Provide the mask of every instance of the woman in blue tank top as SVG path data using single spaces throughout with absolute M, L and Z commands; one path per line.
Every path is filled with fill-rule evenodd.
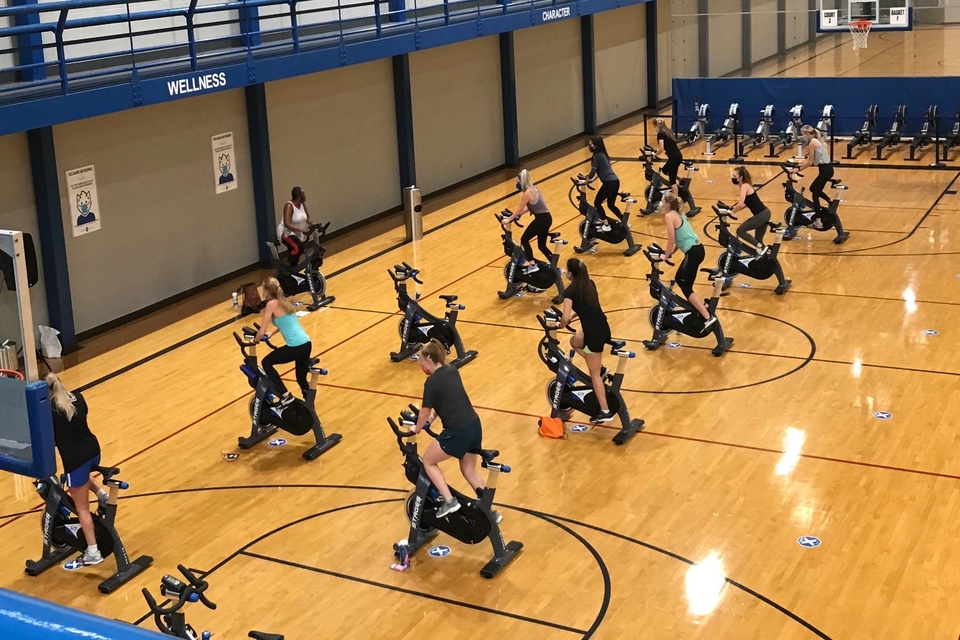
M 293 305 L 285 296 L 276 278 L 270 277 L 263 282 L 263 291 L 266 302 L 259 331 L 255 339 L 255 343 L 280 333 L 286 344 L 272 351 L 262 358 L 261 364 L 269 379 L 280 389 L 284 391 L 284 400 L 293 399 L 275 366 L 295 361 L 297 382 L 304 393 L 308 388 L 308 374 L 312 348 L 312 342 L 301 326 Z M 276 325 L 276 331 L 269 333 L 270 324 Z

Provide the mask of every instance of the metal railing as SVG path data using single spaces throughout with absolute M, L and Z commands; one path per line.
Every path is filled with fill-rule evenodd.
M 372 40 L 558 4 L 557 0 L 407 0 L 340 0 L 247 0 L 205 3 L 200 0 L 172 0 L 183 5 L 170 7 L 170 0 L 73 0 L 0 7 L 0 105 L 59 95 L 212 68 Z

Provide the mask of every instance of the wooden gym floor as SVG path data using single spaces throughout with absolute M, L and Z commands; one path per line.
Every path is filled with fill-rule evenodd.
M 825 233 L 784 244 L 781 261 L 794 288 L 779 298 L 768 282 L 732 288 L 717 314 L 735 344 L 720 360 L 710 355 L 708 344 L 681 337 L 681 348 L 644 352 L 640 340 L 650 337 L 645 257 L 625 258 L 610 244 L 586 258 L 616 336 L 628 339 L 638 356 L 628 365 L 625 396 L 633 414 L 646 420 L 647 430 L 620 448 L 611 443 L 612 430 L 598 427 L 557 442 L 537 437 L 537 417 L 548 412 L 544 389 L 551 375 L 534 354 L 541 334 L 533 316 L 549 304 L 545 294 L 499 301 L 504 257 L 493 213 L 516 202 L 513 173 L 499 174 L 429 203 L 425 239 L 416 246 L 402 244 L 402 230 L 390 226 L 332 255 L 324 266 L 336 304 L 303 319 L 329 375 L 320 389 L 317 406 L 326 427 L 344 435 L 343 442 L 314 463 L 299 458 L 307 439 L 292 437 L 284 448 L 257 447 L 230 464 L 221 457 L 248 428 L 249 389 L 241 375 L 228 293 L 192 313 L 165 312 L 139 338 L 123 331 L 91 341 L 89 352 L 63 374 L 69 386 L 84 389 L 106 462 L 120 466 L 132 487 L 122 500 L 117 524 L 131 555 L 154 555 L 153 567 L 109 598 L 95 588 L 114 562 L 71 574 L 55 567 L 36 579 L 22 575 L 23 562 L 40 551 L 38 500 L 26 478 L 1 477 L 0 585 L 121 620 L 142 620 L 147 610 L 140 592 L 181 563 L 207 572 L 217 611 L 189 606 L 188 622 L 226 638 L 242 638 L 251 627 L 285 633 L 287 638 L 700 638 L 719 639 L 891 638 L 952 639 L 960 627 L 960 535 L 960 456 L 957 452 L 957 306 L 958 162 L 942 171 L 892 160 L 883 166 L 843 165 L 837 173 L 850 187 L 840 211 L 852 237 L 839 247 Z M 446 558 L 419 555 L 406 573 L 391 571 L 392 544 L 408 532 L 400 503 L 409 489 L 386 418 L 420 397 L 424 377 L 415 362 L 391 363 L 387 353 L 397 347 L 397 306 L 386 268 L 404 259 L 421 267 L 425 307 L 439 311 L 438 293 L 456 293 L 467 307 L 460 324 L 463 339 L 481 356 L 463 369 L 464 380 L 485 424 L 485 442 L 515 468 L 498 486 L 504 535 L 525 543 L 523 554 L 493 582 L 477 575 L 490 550 L 437 538 L 453 548 Z M 573 243 L 579 217 L 568 201 L 569 176 L 587 169 L 587 152 L 579 141 L 530 164 L 564 235 Z M 640 194 L 644 185 L 637 154 L 643 121 L 618 124 L 607 142 L 626 189 Z M 696 174 L 692 190 L 703 208 L 734 195 L 722 154 Z M 775 218 L 785 209 L 777 166 L 765 163 L 750 167 Z M 634 222 L 638 243 L 663 242 L 662 216 Z M 707 213 L 694 220 L 714 265 L 719 253 Z M 817 536 L 823 545 L 804 549 L 800 536 Z M 454 466 L 447 477 L 463 486 Z

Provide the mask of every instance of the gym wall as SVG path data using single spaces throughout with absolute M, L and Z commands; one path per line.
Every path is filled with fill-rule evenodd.
M 710 77 L 719 77 L 742 67 L 742 13 L 740 0 L 708 0 L 708 60 L 708 73 Z
M 2 188 L 2 201 L 0 205 L 0 229 L 18 231 L 32 234 L 38 262 L 41 262 L 37 220 L 28 145 L 26 134 L 14 134 L 0 137 L 0 184 Z M 0 342 L 11 338 L 20 344 L 19 323 L 15 294 L 7 289 L 0 276 Z M 34 324 L 47 324 L 47 312 L 42 265 L 38 283 L 30 289 Z
M 776 54 L 778 46 L 778 27 L 777 0 L 751 0 L 751 11 L 750 15 L 751 25 L 751 61 L 756 62 Z
M 515 32 L 515 55 L 520 156 L 528 155 L 582 132 L 584 128 L 583 93 L 580 21 L 574 18 Z
M 499 38 L 494 36 L 416 52 L 410 55 L 410 70 L 417 181 L 424 195 L 468 179 L 503 164 L 504 160 Z
M 645 8 L 642 4 L 596 14 L 594 19 L 597 120 L 602 124 L 645 107 L 648 103 L 647 88 L 646 23 Z
M 76 330 L 81 333 L 257 262 L 257 253 L 247 123 L 243 91 L 236 89 L 55 126 L 54 130 L 66 245 Z M 95 164 L 102 229 L 73 238 L 64 171 Z M 235 154 L 233 172 L 239 187 L 217 196 L 215 190 L 211 135 L 233 131 Z
M 700 38 L 697 14 L 697 0 L 656 0 L 658 17 L 658 89 L 660 100 L 672 95 L 672 78 L 699 77 L 699 56 Z
M 384 59 L 267 84 L 266 90 L 276 221 L 281 221 L 283 204 L 289 199 L 292 187 L 301 186 L 307 193 L 307 205 L 315 222 L 332 221 L 331 231 L 360 221 L 400 205 L 396 123 L 391 59 Z
M 807 42 L 810 38 L 809 19 L 808 0 L 786 0 L 786 48 L 789 49 L 797 45 Z

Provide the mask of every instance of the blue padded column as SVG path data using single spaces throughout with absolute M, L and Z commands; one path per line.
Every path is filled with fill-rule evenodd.
M 408 53 L 392 57 L 395 103 L 397 136 L 400 183 L 401 189 L 416 185 L 416 172 L 411 88 L 410 79 L 409 58 Z
M 60 196 L 54 139 L 52 126 L 27 131 L 35 200 L 49 321 L 52 326 L 60 331 L 60 340 L 66 352 L 76 350 L 77 343 L 72 303 L 62 209 Z
M 504 141 L 504 161 L 507 167 L 519 167 L 520 162 L 518 120 L 515 55 L 513 32 L 500 33 L 500 56 Z
M 581 17 L 582 67 L 584 118 L 584 133 L 595 136 L 598 130 L 596 99 L 596 83 L 594 37 L 594 16 L 590 14 Z
M 659 101 L 658 66 L 658 25 L 657 0 L 648 0 L 645 5 L 646 49 L 648 107 L 655 108 Z
M 275 234 L 276 220 L 274 205 L 273 183 L 267 108 L 265 85 L 261 83 L 245 87 L 245 93 L 249 138 L 259 259 L 263 266 L 272 266 L 272 255 L 266 243 Z

